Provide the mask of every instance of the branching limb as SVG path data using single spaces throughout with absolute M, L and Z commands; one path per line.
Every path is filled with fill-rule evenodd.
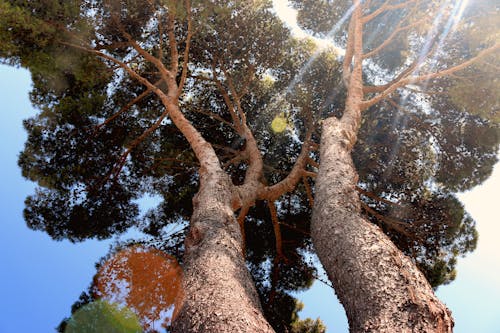
M 382 215 L 377 212 L 373 209 L 361 201 L 361 205 L 363 209 L 364 210 L 371 215 L 381 222 L 389 228 L 394 230 L 403 235 L 411 239 L 415 239 L 415 235 L 407 230 L 406 227 L 407 227 L 405 223 L 396 220 Z
M 186 39 L 184 52 L 183 56 L 183 60 L 182 71 L 180 81 L 178 85 L 179 89 L 179 92 L 177 96 L 178 98 L 185 84 L 186 79 L 188 71 L 189 55 L 191 40 L 193 32 L 192 31 L 192 20 L 191 5 L 190 0 L 186 0 L 185 2 L 187 14 L 187 35 Z
M 145 50 L 133 39 L 131 35 L 127 32 L 120 25 L 120 31 L 127 40 L 132 47 L 147 61 L 151 62 L 158 70 L 163 80 L 167 83 L 170 89 L 169 79 L 173 75 L 171 71 L 165 67 L 162 61 Z
M 240 186 L 238 191 L 240 195 L 243 205 L 251 205 L 255 200 L 255 194 L 260 186 L 262 186 L 261 181 L 263 169 L 263 164 L 262 155 L 252 132 L 248 126 L 245 114 L 241 104 L 241 98 L 245 92 L 238 92 L 231 76 L 221 63 L 220 66 L 221 70 L 224 75 L 228 88 L 227 90 L 218 78 L 215 60 L 212 64 L 213 79 L 216 85 L 222 95 L 231 116 L 236 131 L 245 141 L 245 148 L 243 153 L 249 162 L 245 175 L 244 183 Z M 244 91 L 253 79 L 254 71 L 251 67 L 250 73 L 244 85 Z
M 424 17 L 423 18 L 405 26 L 401 27 L 401 22 L 402 24 L 403 20 L 400 21 L 397 26 L 392 32 L 382 43 L 372 50 L 364 54 L 363 55 L 363 59 L 366 59 L 372 57 L 377 54 L 388 45 L 392 43 L 397 35 L 403 32 L 422 24 L 422 23 L 428 18 Z M 406 16 L 410 18 L 410 15 Z
M 342 70 L 342 77 L 345 87 L 348 87 L 352 70 L 351 69 L 354 53 L 354 44 L 355 40 L 354 27 L 354 21 L 351 17 L 348 28 L 348 36 L 345 53 L 343 61 Z
M 172 99 L 164 93 L 160 88 L 152 83 L 147 79 L 142 76 L 130 68 L 126 63 L 115 58 L 101 51 L 89 48 L 75 44 L 66 42 L 61 42 L 61 44 L 69 46 L 90 53 L 114 63 L 119 67 L 125 70 L 130 76 L 138 81 L 160 97 L 161 98 L 165 98 L 170 101 Z
M 124 106 L 117 112 L 95 127 L 95 129 L 94 133 L 95 133 L 119 116 L 130 109 L 131 107 L 140 101 L 151 93 L 151 89 L 148 88 L 142 93 Z M 162 80 L 160 80 L 156 82 L 153 84 L 156 86 L 161 83 Z
M 274 201 L 267 201 L 267 205 L 268 205 L 271 216 L 275 238 L 276 253 L 277 253 L 276 257 L 279 261 L 280 260 L 284 258 L 282 247 L 282 238 L 279 219 L 277 214 L 277 210 Z
M 242 109 L 241 102 L 241 97 L 243 97 L 245 93 L 246 88 L 244 88 L 242 92 L 238 92 L 234 83 L 232 77 L 225 68 L 221 65 L 222 70 L 226 79 L 228 83 L 229 89 L 230 92 L 236 105 L 236 111 L 242 124 L 246 124 L 246 116 Z M 253 78 L 254 73 L 250 72 L 244 85 L 248 87 L 251 82 Z
M 227 107 L 235 128 L 238 134 L 242 135 L 243 133 L 241 122 L 235 110 L 235 106 L 232 100 L 229 95 L 229 93 L 223 85 L 221 81 L 219 80 L 215 62 L 212 62 L 212 70 L 213 80 L 222 96 L 225 103 Z
M 412 3 L 414 3 L 418 0 L 410 0 L 396 4 L 390 4 L 391 0 L 386 0 L 384 4 L 377 9 L 371 13 L 362 17 L 362 21 L 364 25 L 380 15 L 388 11 L 403 8 L 407 6 Z
M 239 225 L 242 238 L 242 254 L 245 259 L 246 255 L 246 236 L 244 223 L 250 207 L 249 205 L 244 205 L 241 209 L 237 218 L 237 220 Z
M 306 192 L 307 197 L 309 202 L 310 207 L 313 207 L 314 203 L 314 199 L 313 197 L 311 188 L 308 180 L 307 177 L 303 176 L 302 179 Z
M 438 34 L 434 33 L 428 42 L 428 45 L 432 45 L 432 47 L 428 47 L 425 51 L 420 53 L 409 66 L 388 83 L 382 85 L 368 86 L 363 86 L 363 94 L 381 92 L 387 89 L 392 85 L 396 83 L 414 73 L 419 69 L 422 64 L 423 60 L 431 55 L 438 50 L 438 45 L 436 41 Z
M 191 111 L 202 114 L 214 119 L 227 126 L 235 130 L 235 128 L 234 124 L 226 120 L 219 115 L 215 113 L 202 109 L 196 109 Z
M 364 86 L 363 89 L 363 93 L 365 94 L 370 93 L 374 93 L 383 91 L 388 88 L 392 85 L 400 81 L 404 78 L 413 73 L 420 64 L 418 59 L 416 59 L 412 64 L 396 76 L 393 80 L 388 83 L 383 85 L 371 86 Z
M 319 163 L 313 159 L 309 157 L 308 156 L 306 160 L 307 164 L 308 164 L 317 169 L 319 169 Z
M 178 62 L 179 56 L 177 47 L 178 47 L 176 38 L 175 33 L 175 14 L 169 11 L 167 18 L 167 33 L 169 41 L 169 48 L 171 60 L 170 61 L 170 65 L 171 75 L 176 76 L 178 71 L 178 67 L 179 63 Z
M 308 170 L 303 170 L 302 173 L 303 177 L 315 178 L 317 177 L 317 173 L 316 172 L 306 171 Z
M 302 146 L 301 151 L 294 164 L 291 171 L 284 179 L 277 183 L 273 185 L 264 187 L 259 191 L 258 198 L 265 200 L 270 200 L 274 201 L 282 195 L 293 190 L 301 179 L 304 174 L 305 170 L 306 163 L 309 156 L 309 150 L 310 144 L 312 137 L 312 130 L 310 127 L 306 133 L 306 137 Z
M 377 103 L 384 99 L 398 89 L 408 84 L 416 83 L 450 75 L 456 72 L 464 69 L 480 60 L 485 57 L 500 49 L 500 43 L 496 43 L 496 44 L 488 48 L 481 51 L 474 57 L 462 63 L 444 70 L 439 71 L 434 73 L 425 74 L 416 76 L 408 76 L 395 82 L 388 87 L 382 92 L 376 96 L 372 98 L 361 103 L 361 108 L 364 110 Z
M 155 130 L 160 126 L 162 122 L 168 114 L 168 109 L 166 109 L 160 116 L 154 124 L 143 132 L 140 136 L 135 139 L 121 155 L 118 160 L 115 164 L 112 169 L 105 178 L 100 181 L 96 189 L 100 188 L 104 184 L 110 179 L 116 179 L 119 174 L 123 168 L 131 151 L 146 138 Z
M 399 205 L 399 204 L 388 200 L 380 197 L 374 194 L 373 192 L 367 191 L 357 186 L 356 188 L 357 192 L 365 196 L 380 202 L 391 205 Z
M 313 141 L 311 141 L 309 145 L 310 145 L 310 150 L 313 151 L 319 151 L 319 144 Z
M 351 149 L 357 139 L 357 134 L 361 121 L 361 110 L 359 107 L 359 102 L 363 97 L 363 69 L 362 65 L 363 43 L 363 25 L 361 19 L 362 13 L 361 0 L 354 0 L 355 7 L 350 20 L 350 33 L 352 32 L 353 39 L 352 46 L 352 55 L 354 62 L 349 76 L 349 80 L 347 88 L 347 95 L 344 112 L 340 121 L 342 125 L 344 134 L 345 136 L 344 143 L 347 149 Z
M 153 84 L 147 79 L 133 70 L 125 63 L 109 55 L 97 50 L 88 48 L 75 44 L 63 42 L 61 43 L 90 53 L 112 62 L 116 64 L 123 69 L 132 77 L 147 87 L 159 97 L 166 109 L 160 118 L 156 126 L 157 128 L 165 116 L 168 114 L 176 126 L 188 141 L 196 156 L 202 165 L 208 166 L 216 168 L 220 168 L 219 161 L 215 152 L 208 142 L 204 139 L 198 131 L 185 117 L 179 109 L 178 100 L 176 97 L 178 88 L 174 78 L 166 82 L 169 87 L 168 95 L 163 92 L 161 88 Z M 126 156 L 118 164 L 119 171 L 125 162 Z M 152 130 L 156 129 L 153 126 Z M 125 154 L 128 156 L 129 152 Z

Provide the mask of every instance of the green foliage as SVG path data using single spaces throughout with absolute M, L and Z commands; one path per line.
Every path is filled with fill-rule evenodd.
M 410 97 L 405 100 L 406 110 L 397 109 L 392 103 L 386 103 L 366 111 L 358 141 L 353 152 L 353 157 L 360 176 L 360 185 L 367 193 L 361 196 L 365 204 L 381 216 L 365 210 L 372 221 L 382 227 L 400 249 L 414 259 L 434 287 L 452 281 L 455 276 L 454 269 L 457 257 L 472 251 L 476 248 L 477 234 L 473 221 L 452 193 L 466 190 L 484 181 L 490 174 L 495 163 L 498 146 L 500 140 L 498 126 L 462 112 L 447 109 L 425 113 L 420 111 L 417 97 Z
M 466 79 L 455 82 L 449 91 L 450 99 L 457 105 L 461 106 L 468 112 L 479 116 L 485 119 L 489 119 L 493 122 L 500 123 L 500 98 L 498 98 L 498 91 L 500 91 L 500 81 L 494 71 L 487 71 L 480 81 L 475 81 Z M 487 63 L 486 67 L 490 66 L 494 63 L 499 63 L 500 58 L 496 57 Z M 478 66 L 473 66 L 470 71 L 475 73 L 479 72 Z
M 500 85 L 498 64 L 500 60 L 499 52 L 494 52 L 449 78 L 444 78 L 436 81 L 432 86 L 435 90 L 448 92 L 445 96 L 436 96 L 436 100 L 444 100 L 459 109 L 500 125 Z M 450 50 L 455 57 L 472 54 L 479 49 L 484 49 L 498 43 L 500 36 L 500 15 L 497 4 L 489 1 L 477 0 L 469 3 L 461 21 L 457 26 L 452 39 L 454 47 Z
M 133 312 L 126 308 L 120 308 L 117 304 L 112 304 L 106 301 L 97 301 L 88 304 L 77 310 L 67 322 L 64 332 L 67 333 L 98 333 L 102 332 L 117 333 L 139 333 L 143 331 L 137 317 Z
M 291 333 L 326 333 L 326 327 L 323 323 L 319 318 L 314 320 L 310 318 L 306 318 L 305 320 L 300 320 L 298 317 L 298 313 L 302 310 L 304 306 L 301 302 L 297 301 L 294 312 L 292 322 Z
M 359 185 L 364 191 L 363 199 L 367 216 L 386 231 L 399 248 L 414 259 L 434 287 L 454 279 L 456 258 L 474 250 L 477 238 L 474 223 L 454 197 L 454 192 L 467 190 L 481 183 L 490 175 L 497 158 L 498 146 L 500 142 L 498 122 L 498 101 L 498 52 L 481 59 L 474 65 L 460 71 L 455 75 L 414 83 L 412 87 L 399 89 L 383 102 L 364 112 L 361 129 L 352 155 L 360 176 Z M 439 71 L 459 64 L 498 42 L 498 10 L 491 1 L 473 1 L 461 12 L 460 3 L 446 3 L 441 1 L 403 2 L 391 2 L 393 9 L 382 11 L 364 24 L 363 39 L 363 52 L 370 55 L 365 62 L 363 77 L 366 83 L 375 85 L 386 82 L 397 76 L 413 62 L 418 61 L 414 74 Z M 341 46 L 347 45 L 347 25 L 339 26 L 342 15 L 348 12 L 349 2 L 297 0 L 292 2 L 297 10 L 299 24 L 320 36 L 327 36 Z M 375 13 L 386 1 L 373 0 L 365 5 L 363 16 Z M 454 16 L 447 13 L 461 14 L 461 21 Z M 370 99 L 376 93 L 365 96 Z
M 348 12 L 351 4 L 349 1 L 317 0 L 292 0 L 291 3 L 299 12 L 297 18 L 299 25 L 303 26 L 304 28 L 322 36 L 334 34 L 334 36 L 338 36 L 339 32 L 345 29 L 345 24 L 349 22 L 342 19 L 346 12 Z M 331 31 L 340 21 L 344 21 L 344 26 L 339 27 L 338 31 Z

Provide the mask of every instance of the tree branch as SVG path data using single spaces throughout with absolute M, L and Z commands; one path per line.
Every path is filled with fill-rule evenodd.
M 305 187 L 306 193 L 309 203 L 310 207 L 313 207 L 314 205 L 314 199 L 312 193 L 312 191 L 308 180 L 304 175 L 302 178 L 303 183 Z
M 134 105 L 151 93 L 151 89 L 147 88 L 145 91 L 125 105 L 119 111 L 115 113 L 100 124 L 95 127 L 94 133 L 98 132 L 101 128 L 105 126 L 116 118 L 123 113 L 127 111 Z M 162 80 L 161 79 L 154 83 L 155 86 L 162 82 Z
M 172 72 L 166 68 L 162 61 L 158 58 L 152 55 L 141 47 L 132 37 L 129 33 L 124 30 L 120 24 L 120 31 L 130 44 L 140 55 L 144 57 L 145 60 L 151 62 L 158 70 L 162 78 L 167 84 L 170 89 L 171 87 L 168 78 L 172 76 Z
M 405 7 L 409 4 L 412 3 L 416 2 L 416 0 L 408 0 L 408 1 L 397 4 L 392 5 L 390 4 L 390 0 L 386 0 L 384 4 L 377 9 L 371 13 L 361 18 L 363 24 L 365 24 L 376 18 L 378 16 L 387 11 L 398 9 Z
M 380 202 L 391 205 L 395 205 L 399 206 L 399 204 L 380 197 L 374 194 L 373 192 L 367 191 L 363 189 L 358 186 L 356 186 L 356 191 L 359 193 L 377 201 Z
M 212 62 L 212 70 L 213 80 L 222 96 L 227 107 L 233 122 L 234 127 L 240 136 L 243 134 L 243 131 L 240 119 L 235 111 L 235 107 L 230 97 L 228 91 L 224 87 L 221 82 L 217 77 L 217 72 L 215 62 Z
M 115 58 L 100 51 L 94 49 L 90 49 L 79 45 L 66 42 L 60 42 L 61 44 L 85 51 L 86 52 L 94 54 L 102 58 L 112 62 L 119 66 L 121 68 L 125 70 L 130 76 L 138 81 L 155 93 L 161 98 L 165 98 L 171 101 L 171 98 L 164 93 L 161 89 L 150 82 L 150 81 L 143 77 L 133 70 L 125 63 Z
M 342 77 L 344 85 L 348 88 L 351 74 L 351 68 L 354 52 L 353 54 L 355 38 L 354 29 L 354 21 L 351 17 L 348 28 L 348 37 L 346 45 L 346 49 L 343 61 L 342 69 Z
M 215 113 L 206 110 L 200 109 L 196 109 L 191 111 L 194 112 L 202 114 L 217 120 L 222 123 L 226 125 L 234 130 L 235 128 L 234 124 L 226 120 L 219 115 Z
M 174 14 L 170 13 L 168 15 L 167 35 L 168 33 L 169 42 L 170 54 L 171 58 L 170 65 L 171 75 L 174 79 L 176 77 L 178 70 L 178 60 L 179 56 L 178 54 L 177 43 L 175 35 L 175 18 Z
M 372 57 L 378 53 L 384 48 L 392 42 L 398 34 L 402 32 L 410 29 L 423 23 L 426 19 L 426 17 L 423 18 L 419 20 L 418 20 L 411 24 L 401 27 L 400 24 L 404 21 L 402 20 L 399 22 L 397 27 L 393 31 L 382 43 L 372 50 L 364 54 L 363 55 L 363 59 L 366 59 Z M 408 17 L 410 16 L 409 14 Z
M 474 57 L 462 63 L 444 70 L 433 73 L 426 74 L 417 76 L 409 76 L 393 83 L 386 89 L 378 95 L 372 98 L 361 103 L 361 107 L 363 110 L 366 109 L 382 100 L 399 88 L 400 88 L 408 84 L 415 83 L 449 75 L 466 68 L 479 60 L 492 53 L 496 51 L 500 48 L 500 43 L 496 43 L 496 44 L 488 48 L 481 51 Z
M 243 111 L 241 106 L 241 102 L 240 97 L 241 99 L 242 95 L 240 95 L 236 89 L 231 76 L 221 63 L 221 68 L 228 83 L 229 89 L 229 91 L 233 97 L 233 99 L 236 104 L 236 111 L 238 116 L 241 123 L 241 124 L 245 124 L 246 122 L 246 116 Z
M 277 255 L 278 260 L 280 260 L 284 257 L 282 247 L 282 237 L 280 227 L 280 223 L 277 214 L 277 210 L 274 201 L 267 201 L 267 205 L 268 205 L 271 216 L 275 238 L 275 247 Z
M 242 238 L 242 255 L 244 259 L 246 256 L 246 236 L 244 224 L 247 215 L 250 207 L 249 205 L 244 205 L 241 209 L 237 218 L 238 223 L 239 225 Z
M 190 46 L 192 35 L 192 20 L 191 5 L 190 0 L 185 0 L 187 15 L 187 34 L 184 52 L 183 57 L 183 63 L 181 76 L 179 84 L 179 93 L 178 98 L 184 86 L 186 80 L 188 69 L 189 56 Z
M 261 188 L 257 197 L 264 200 L 270 200 L 274 201 L 282 195 L 293 190 L 296 186 L 298 182 L 302 179 L 309 154 L 309 149 L 310 143 L 312 136 L 312 129 L 310 126 L 306 132 L 306 136 L 300 152 L 289 174 L 284 179 L 277 183 L 271 186 L 266 186 Z M 309 124 L 311 127 L 311 122 Z
M 126 162 L 127 158 L 133 149 L 161 125 L 161 123 L 168 114 L 168 109 L 166 109 L 160 116 L 154 124 L 143 132 L 139 137 L 135 139 L 121 155 L 117 161 L 108 175 L 98 183 L 97 189 L 101 187 L 104 184 L 110 179 L 116 179 L 119 174 L 123 168 Z
M 395 220 L 384 216 L 380 214 L 373 209 L 361 201 L 361 205 L 364 210 L 368 213 L 376 218 L 385 225 L 390 228 L 407 237 L 411 239 L 414 239 L 414 235 L 405 229 L 405 224 L 401 222 Z

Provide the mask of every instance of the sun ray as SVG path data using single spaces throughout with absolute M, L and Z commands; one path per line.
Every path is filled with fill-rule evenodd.
M 468 0 L 455 0 L 451 1 L 445 1 L 440 8 L 434 21 L 432 29 L 427 36 L 425 45 L 419 56 L 419 64 L 427 63 L 429 66 L 426 71 L 430 72 L 433 71 L 437 65 L 437 59 L 447 37 L 455 30 L 458 23 L 459 23 L 468 4 Z M 429 52 L 436 37 L 437 39 L 434 52 L 432 57 L 426 59 L 426 56 Z M 439 27 L 447 17 L 447 19 L 442 30 Z M 422 85 L 424 89 L 425 89 L 429 81 L 425 81 Z M 440 30 L 441 32 L 438 37 L 431 35 L 438 32 Z M 416 69 L 414 74 L 418 74 L 418 70 L 422 67 L 419 65 Z

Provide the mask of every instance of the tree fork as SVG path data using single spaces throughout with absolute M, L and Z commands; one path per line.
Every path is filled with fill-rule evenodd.
M 190 230 L 185 243 L 186 250 L 185 257 L 183 288 L 184 297 L 180 311 L 173 324 L 173 332 L 274 332 L 263 316 L 255 285 L 247 269 L 242 254 L 242 236 L 239 225 L 234 215 L 231 203 L 234 188 L 228 176 L 221 170 L 213 170 L 201 169 L 200 174 L 200 189 L 193 201 L 193 213 L 190 223 Z
M 361 211 L 361 203 L 357 190 L 358 175 L 355 169 L 351 154 L 352 146 L 356 143 L 363 107 L 363 79 L 362 74 L 363 42 L 362 2 L 358 0 L 354 0 L 355 7 L 349 27 L 348 48 L 350 55 L 344 59 L 343 69 L 350 68 L 346 82 L 348 91 L 344 114 L 340 120 L 333 116 L 323 121 L 320 148 L 320 165 L 316 181 L 315 201 L 311 223 L 311 235 L 315 249 L 341 302 L 345 307 L 351 333 L 374 332 L 386 333 L 401 332 L 424 332 L 447 333 L 452 332 L 453 322 L 450 311 L 437 299 L 429 283 L 413 262 L 400 251 L 381 230 L 363 217 Z

